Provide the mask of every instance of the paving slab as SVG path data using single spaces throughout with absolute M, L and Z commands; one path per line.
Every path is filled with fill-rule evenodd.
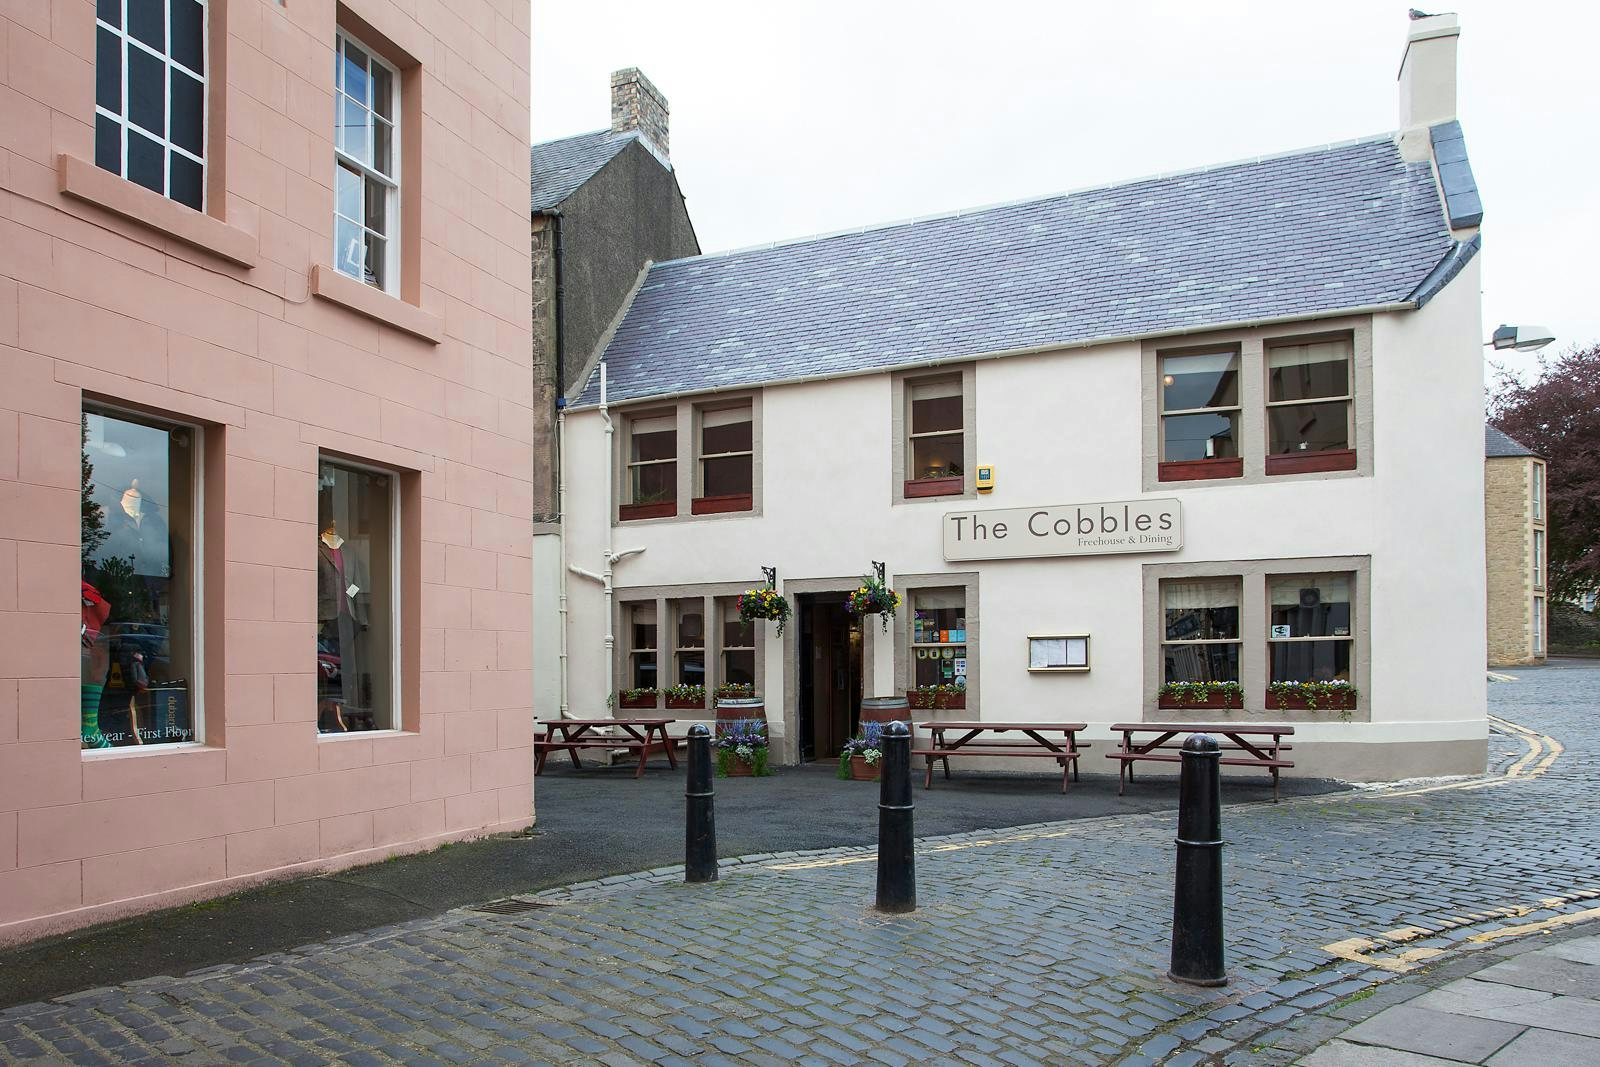
M 1486 1008 L 1479 1013 L 1480 1017 L 1591 1037 L 1600 1038 L 1600 1003 L 1586 998 L 1556 996 L 1550 999 L 1537 1002 Z
M 1600 1039 L 1543 1030 L 1530 1030 L 1517 1038 L 1487 1061 L 1488 1067 L 1593 1067 L 1600 1062 Z
M 1581 964 L 1600 966 L 1600 936 L 1590 936 L 1550 946 L 1539 950 L 1540 954 L 1547 954 Z
M 1538 990 L 1463 977 L 1422 995 L 1409 1002 L 1412 1006 L 1455 1014 L 1472 1016 L 1489 1009 L 1530 1004 L 1552 999 L 1556 994 Z
M 1520 1034 L 1526 1028 L 1516 1024 L 1493 1020 L 1468 1018 L 1409 1005 L 1399 1005 L 1388 1009 L 1346 1031 L 1341 1040 L 1360 1044 L 1378 1046 L 1477 1063 L 1488 1058 Z
M 1394 1049 L 1370 1047 L 1337 1040 L 1319 1048 L 1308 1056 L 1297 1062 L 1305 1067 L 1448 1067 L 1464 1062 Z
M 1600 968 L 1549 955 L 1530 953 L 1505 960 L 1478 973 L 1480 980 L 1567 995 L 1600 999 Z

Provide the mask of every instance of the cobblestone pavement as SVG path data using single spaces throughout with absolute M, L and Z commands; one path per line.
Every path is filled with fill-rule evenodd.
M 1229 987 L 1202 991 L 1166 981 L 1173 856 L 1171 814 L 1140 814 L 925 840 L 918 848 L 919 911 L 894 918 L 873 913 L 874 856 L 860 849 L 755 857 L 727 865 L 715 886 L 685 886 L 672 868 L 544 893 L 531 911 L 502 915 L 463 911 L 177 978 L 157 978 L 0 1012 L 0 1062 L 147 1063 L 805 1063 L 1286 1063 L 1299 1051 L 1272 1045 L 1295 1021 L 1506 927 L 1563 923 L 1600 905 L 1599 669 L 1544 669 L 1491 688 L 1495 713 L 1523 726 L 1493 740 L 1499 780 L 1392 789 L 1227 809 Z

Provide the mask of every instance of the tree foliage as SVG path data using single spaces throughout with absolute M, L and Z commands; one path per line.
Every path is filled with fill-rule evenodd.
M 1546 460 L 1547 585 L 1551 599 L 1568 600 L 1600 586 L 1600 343 L 1584 348 L 1573 348 L 1553 357 L 1539 355 L 1539 374 L 1529 384 L 1501 369 L 1489 403 L 1489 422 Z

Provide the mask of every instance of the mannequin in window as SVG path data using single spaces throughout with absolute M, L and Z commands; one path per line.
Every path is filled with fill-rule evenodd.
M 329 501 L 324 499 L 319 505 L 318 574 L 319 667 L 323 670 L 325 714 L 319 710 L 319 727 L 325 732 L 348 731 L 351 727 L 346 714 L 359 715 L 359 661 L 355 637 L 365 621 L 358 617 L 358 596 L 364 585 L 353 551 L 339 532 Z M 337 683 L 327 677 L 335 670 L 328 657 L 337 659 Z
M 168 531 L 159 514 L 160 508 L 142 492 L 138 478 L 133 478 L 128 489 L 123 492 L 118 505 L 110 509 L 108 538 L 101 555 L 129 559 L 135 574 L 147 577 L 171 578 L 171 555 Z

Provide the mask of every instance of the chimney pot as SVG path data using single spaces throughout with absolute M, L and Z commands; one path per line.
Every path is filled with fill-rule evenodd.
M 1454 13 L 1424 15 L 1413 8 L 1406 46 L 1399 74 L 1399 128 L 1402 132 L 1415 127 L 1433 125 L 1457 118 L 1457 45 L 1460 32 L 1458 16 Z
M 657 87 L 635 67 L 613 72 L 611 77 L 612 131 L 618 133 L 635 131 L 665 159 L 669 151 L 668 132 L 669 109 L 665 98 Z

